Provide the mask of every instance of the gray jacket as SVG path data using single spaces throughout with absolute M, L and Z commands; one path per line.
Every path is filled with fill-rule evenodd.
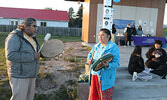
M 20 78 L 35 78 L 37 76 L 39 69 L 39 59 L 35 59 L 34 52 L 35 54 L 35 51 L 33 47 L 29 41 L 25 39 L 23 34 L 22 32 L 18 30 L 15 30 L 11 32 L 6 39 L 5 44 L 5 52 L 7 67 L 8 75 L 9 77 Z M 40 48 L 38 42 L 37 43 L 36 38 L 33 39 L 36 41 L 37 47 L 37 51 Z

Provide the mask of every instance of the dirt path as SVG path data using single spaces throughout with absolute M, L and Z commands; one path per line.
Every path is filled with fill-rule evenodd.
M 62 58 L 60 58 L 57 60 L 54 59 L 54 58 L 43 61 L 41 62 L 44 64 L 42 64 L 40 69 L 39 76 L 37 79 L 37 87 L 36 92 L 40 94 L 46 94 L 55 92 L 63 85 L 68 88 L 73 87 L 69 82 L 73 81 L 77 81 L 80 74 L 84 73 L 85 72 L 84 63 L 86 62 L 86 58 L 88 54 L 89 50 L 84 45 L 83 47 L 82 42 L 68 42 L 66 43 L 65 44 L 65 51 Z M 75 61 L 72 61 L 73 60 Z

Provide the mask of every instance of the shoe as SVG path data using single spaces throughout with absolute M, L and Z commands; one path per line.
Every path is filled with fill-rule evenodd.
M 132 82 L 133 80 L 134 82 L 137 78 L 137 72 L 133 72 Z
M 162 77 L 161 79 L 166 79 L 166 77 L 167 73 L 165 73 Z
M 150 73 L 150 69 L 146 67 L 144 71 L 143 69 L 143 72 L 149 74 Z

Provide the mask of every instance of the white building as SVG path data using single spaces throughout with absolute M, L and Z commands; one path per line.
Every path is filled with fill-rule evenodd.
M 0 25 L 17 25 L 21 23 L 23 19 L 30 17 L 32 17 L 36 19 L 37 21 L 37 26 L 41 26 L 54 27 L 68 27 L 69 18 L 68 15 L 67 11 L 50 10 L 40 9 L 30 9 L 16 8 L 0 7 Z

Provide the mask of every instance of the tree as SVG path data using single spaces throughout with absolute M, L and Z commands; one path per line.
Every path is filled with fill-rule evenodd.
M 70 19 L 73 18 L 74 11 L 72 7 L 70 7 L 68 13 Z
M 81 6 L 79 8 L 77 13 L 76 14 L 75 16 L 74 13 L 75 13 L 72 7 L 70 7 L 68 13 L 70 21 L 69 22 L 69 27 L 77 27 L 81 28 L 82 26 L 82 22 L 83 8 L 83 4 L 81 4 Z
M 52 8 L 47 7 L 43 9 L 49 10 L 52 10 Z
M 80 28 L 82 27 L 82 22 L 83 10 L 83 5 L 82 3 L 78 10 L 76 17 L 76 26 Z
M 68 12 L 69 20 L 70 20 L 69 23 L 69 27 L 74 27 L 75 25 L 75 19 L 73 17 L 74 11 L 72 7 L 70 7 Z

